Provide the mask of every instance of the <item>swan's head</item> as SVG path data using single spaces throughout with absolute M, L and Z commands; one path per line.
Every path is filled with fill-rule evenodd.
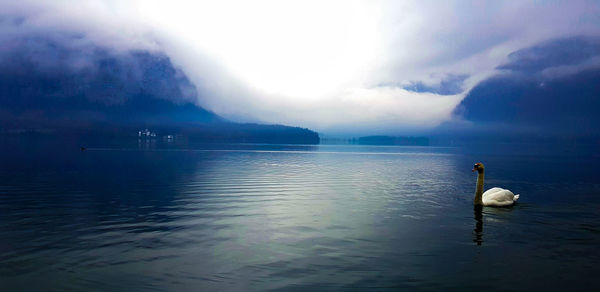
M 484 165 L 482 163 L 478 162 L 479 163 L 475 163 L 473 168 L 472 170 L 473 172 L 478 171 L 476 172 L 482 173 L 484 170 Z

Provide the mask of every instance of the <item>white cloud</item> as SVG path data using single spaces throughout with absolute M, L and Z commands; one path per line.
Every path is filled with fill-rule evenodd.
M 544 69 L 540 73 L 543 78 L 548 79 L 553 79 L 575 74 L 585 70 L 592 69 L 600 68 L 600 56 L 596 56 L 589 59 L 581 63 L 574 65 L 565 65 L 552 67 Z

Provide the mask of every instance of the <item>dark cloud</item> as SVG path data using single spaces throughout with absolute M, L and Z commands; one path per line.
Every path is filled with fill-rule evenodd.
M 83 35 L 56 33 L 52 37 L 39 35 L 23 36 L 7 40 L 8 48 L 3 50 L 0 56 L 1 73 L 5 79 L 14 79 L 13 82 L 24 83 L 21 87 L 12 86 L 12 90 L 19 90 L 26 95 L 51 96 L 58 98 L 66 98 L 80 96 L 89 100 L 107 104 L 121 104 L 132 96 L 144 93 L 151 94 L 157 98 L 168 99 L 177 103 L 186 102 L 194 102 L 197 97 L 197 92 L 195 87 L 180 70 L 174 68 L 167 56 L 163 54 L 144 51 L 133 51 L 119 52 L 96 46 L 86 41 Z M 25 86 L 34 79 L 39 86 Z
M 449 74 L 437 84 L 432 85 L 428 85 L 420 81 L 412 82 L 408 86 L 404 86 L 403 88 L 410 91 L 417 92 L 427 92 L 442 95 L 451 95 L 458 94 L 463 92 L 463 82 L 470 76 L 465 74 Z
M 25 20 L 25 17 L 21 16 L 13 15 L 0 15 L 0 25 L 4 27 L 8 25 L 15 26 L 19 26 L 23 24 Z

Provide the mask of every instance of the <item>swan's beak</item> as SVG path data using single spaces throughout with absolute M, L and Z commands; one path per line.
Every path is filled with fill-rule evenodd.
M 474 168 L 473 167 L 472 172 L 475 172 L 477 170 Z

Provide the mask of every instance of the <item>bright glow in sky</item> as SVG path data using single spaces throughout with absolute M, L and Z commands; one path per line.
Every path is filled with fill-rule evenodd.
M 293 2 L 273 1 L 201 1 L 197 2 L 181 1 L 141 1 L 139 7 L 140 13 L 157 27 L 180 38 L 188 40 L 190 45 L 217 59 L 221 63 L 240 80 L 268 94 L 280 94 L 299 99 L 316 99 L 332 92 L 353 78 L 377 56 L 378 32 L 375 21 L 376 17 L 364 3 L 349 1 L 311 1 Z

